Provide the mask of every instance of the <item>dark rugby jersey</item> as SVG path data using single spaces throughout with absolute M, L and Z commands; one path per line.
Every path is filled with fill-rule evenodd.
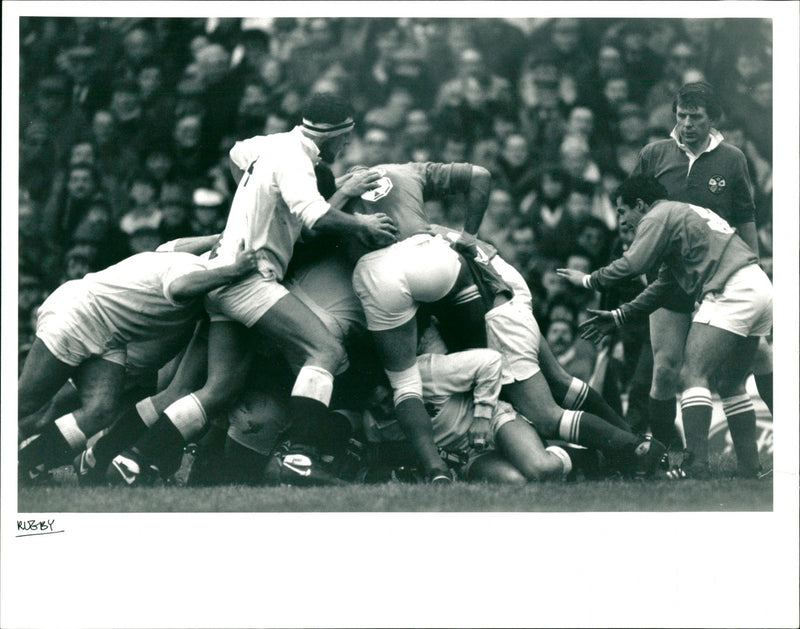
M 753 198 L 753 190 L 744 154 L 737 148 L 723 141 L 710 150 L 699 155 L 689 169 L 689 157 L 680 147 L 674 138 L 649 143 L 641 151 L 632 175 L 641 174 L 654 176 L 667 190 L 667 199 L 689 203 L 710 209 L 734 226 L 755 221 L 755 208 Z
M 757 263 L 757 257 L 726 221 L 709 209 L 686 203 L 658 200 L 641 219 L 632 244 L 622 257 L 591 274 L 590 284 L 593 288 L 606 287 L 624 278 L 638 275 L 660 264 L 658 279 L 632 302 L 623 308 L 628 315 L 632 309 L 644 315 L 657 309 L 665 297 L 678 286 L 697 301 L 701 301 L 705 294 L 722 290 L 731 275 L 745 266 Z

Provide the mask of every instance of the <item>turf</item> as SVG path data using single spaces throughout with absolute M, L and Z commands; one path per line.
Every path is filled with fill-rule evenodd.
M 772 509 L 772 481 L 713 480 L 673 483 L 666 481 L 641 482 L 625 481 L 606 481 L 569 484 L 547 483 L 508 487 L 461 483 L 446 487 L 411 485 L 397 483 L 336 488 L 250 487 L 234 486 L 215 488 L 166 487 L 125 489 L 105 488 L 82 489 L 75 486 L 27 488 L 20 490 L 18 512 L 306 512 L 310 511 L 329 512 L 527 512 L 712 511 L 767 511 Z
M 233 486 L 206 488 L 192 488 L 180 486 L 186 475 L 186 466 L 176 475 L 178 486 L 142 488 L 79 488 L 70 467 L 55 470 L 53 486 L 21 488 L 18 495 L 19 513 L 57 512 L 113 513 L 122 512 L 581 512 L 667 511 L 674 512 L 715 511 L 770 511 L 773 505 L 772 475 L 760 480 L 732 480 L 728 478 L 733 462 L 724 454 L 711 462 L 717 478 L 707 481 L 638 481 L 612 480 L 569 483 L 534 483 L 516 487 L 462 482 L 446 487 L 405 484 L 393 482 L 376 485 L 355 485 L 338 488 L 255 487 Z M 769 470 L 772 460 L 761 460 Z

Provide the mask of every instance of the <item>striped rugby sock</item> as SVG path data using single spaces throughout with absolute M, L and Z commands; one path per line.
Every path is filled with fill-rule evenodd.
M 684 390 L 681 396 L 681 409 L 687 450 L 693 454 L 695 465 L 708 465 L 708 434 L 711 422 L 712 408 L 712 402 L 710 390 L 704 387 L 694 387 Z
M 756 417 L 753 402 L 747 393 L 722 399 L 722 403 L 736 454 L 738 468 L 741 472 L 749 473 L 759 469 L 759 463 L 756 430 Z
M 573 377 L 561 403 L 562 408 L 573 410 L 582 410 L 598 416 L 619 429 L 630 432 L 630 425 L 616 413 L 605 400 L 600 393 L 579 378 Z

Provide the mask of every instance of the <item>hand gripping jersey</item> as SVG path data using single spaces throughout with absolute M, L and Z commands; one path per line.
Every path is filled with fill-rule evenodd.
M 412 162 L 405 164 L 384 164 L 371 168 L 382 175 L 378 188 L 362 195 L 354 204 L 354 211 L 366 214 L 385 213 L 394 220 L 398 228 L 397 239 L 399 241 L 427 229 L 429 222 L 424 205 L 425 201 L 458 192 L 468 192 L 471 180 L 472 168 L 470 164 L 462 163 L 447 164 L 427 162 L 423 163 Z
M 660 263 L 658 280 L 632 302 L 630 308 L 648 314 L 658 308 L 662 299 L 678 286 L 699 302 L 706 293 L 722 291 L 729 277 L 743 267 L 757 263 L 757 257 L 727 222 L 709 209 L 685 203 L 658 200 L 641 219 L 632 244 L 622 257 L 591 274 L 589 282 L 591 287 L 606 287 L 618 280 L 640 274 Z
M 315 223 L 330 207 L 317 190 L 314 164 L 319 160 L 319 151 L 314 142 L 305 137 L 298 126 L 290 132 L 250 138 L 236 143 L 230 152 L 231 159 L 244 173 L 236 190 L 217 254 L 219 261 L 214 264 L 229 264 L 233 262 L 240 241 L 257 252 L 259 273 L 270 279 L 282 281 L 296 242 L 304 226 L 311 229 Z

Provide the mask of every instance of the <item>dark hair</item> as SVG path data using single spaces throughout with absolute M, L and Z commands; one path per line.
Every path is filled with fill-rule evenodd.
M 322 163 L 318 163 L 314 168 L 317 181 L 317 188 L 323 198 L 328 199 L 336 192 L 336 186 L 335 177 L 331 169 L 326 165 Z
M 690 108 L 695 108 L 704 107 L 709 117 L 713 120 L 717 120 L 721 118 L 722 114 L 722 109 L 720 101 L 713 87 L 707 81 L 699 81 L 685 84 L 680 88 L 673 102 L 672 109 L 674 114 L 677 110 L 678 106 Z
M 634 206 L 637 199 L 641 199 L 648 206 L 660 199 L 666 199 L 668 195 L 665 187 L 653 177 L 648 175 L 636 175 L 627 179 L 620 184 L 615 191 L 612 200 L 615 201 L 620 197 L 626 206 Z
M 353 116 L 353 110 L 351 104 L 345 99 L 335 94 L 329 93 L 315 93 L 307 98 L 302 107 L 302 117 L 316 123 L 336 124 L 344 122 L 348 118 Z

